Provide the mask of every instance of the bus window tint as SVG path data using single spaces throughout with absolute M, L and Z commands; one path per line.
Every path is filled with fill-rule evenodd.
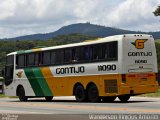
M 42 55 L 42 64 L 45 65 L 49 65 L 51 62 L 51 56 L 49 51 L 45 52 L 43 52 Z
M 53 51 L 51 51 L 51 64 L 55 64 L 55 52 Z
M 39 66 L 39 62 L 40 64 L 39 59 L 39 54 L 37 52 L 35 55 L 35 62 L 34 66 Z
M 118 50 L 117 45 L 118 44 L 116 40 L 115 42 L 111 42 L 111 43 L 106 45 L 106 53 L 104 53 L 108 55 L 107 58 L 109 60 L 116 60 L 117 58 L 117 48 Z
M 93 53 L 92 57 L 93 55 L 92 59 L 94 60 L 98 60 L 103 59 L 102 52 L 102 45 L 96 45 L 94 46 L 93 47 L 93 51 L 92 55 Z
M 85 60 L 89 60 L 90 53 L 89 48 L 90 47 L 85 47 L 84 49 L 86 50 L 84 50 L 85 56 Z
M 84 47 L 79 47 L 75 48 L 75 56 L 73 56 L 74 59 L 79 62 L 80 61 L 84 61 L 85 59 L 85 58 L 84 54 L 85 56 L 84 51 Z
M 94 45 L 91 47 L 90 47 L 90 55 L 93 61 L 94 60 L 107 60 L 105 61 L 112 60 L 117 60 L 117 42 L 115 41 L 116 42 L 111 42 L 107 43 Z M 93 49 L 91 52 L 91 48 Z
M 62 49 L 58 49 L 60 50 L 56 50 L 55 53 L 55 60 L 56 58 L 55 64 L 63 64 L 64 62 L 64 50 Z
M 16 63 L 17 67 L 24 67 L 25 65 L 25 56 L 24 55 L 20 55 L 16 57 Z
M 35 58 L 34 54 L 28 54 L 27 57 L 27 66 L 34 66 L 35 60 L 34 56 Z
M 70 63 L 72 60 L 72 49 L 68 48 L 69 49 L 65 49 L 64 54 L 64 62 L 66 63 Z

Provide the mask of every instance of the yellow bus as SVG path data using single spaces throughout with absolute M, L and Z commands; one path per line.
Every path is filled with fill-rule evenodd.
M 30 50 L 24 50 L 11 53 L 7 55 L 5 70 L 5 82 L 4 89 L 5 95 L 10 96 L 18 96 L 21 101 L 25 101 L 31 97 L 45 97 L 48 101 L 52 100 L 53 96 L 75 96 L 76 100 L 79 102 L 87 101 L 92 102 L 105 101 L 103 102 L 114 101 L 118 97 L 120 101 L 125 102 L 129 100 L 130 96 L 133 96 L 146 93 L 152 93 L 157 91 L 158 87 L 158 82 L 156 78 L 157 72 L 157 62 L 155 46 L 153 37 L 151 35 L 141 34 L 127 34 L 125 35 L 119 35 L 102 38 L 94 41 L 88 41 L 79 43 L 41 48 L 34 49 Z

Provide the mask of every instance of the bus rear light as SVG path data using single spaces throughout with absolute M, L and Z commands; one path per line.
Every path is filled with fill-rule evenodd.
M 126 75 L 124 74 L 122 74 L 122 83 L 126 83 Z

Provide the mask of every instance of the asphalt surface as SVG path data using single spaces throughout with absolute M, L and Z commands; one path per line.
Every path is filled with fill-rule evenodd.
M 50 102 L 46 102 L 44 98 L 38 98 L 30 99 L 26 102 L 21 102 L 16 98 L 0 98 L 0 111 L 1 115 L 0 117 L 1 119 L 5 118 L 9 113 L 10 117 L 17 117 L 16 114 L 20 118 L 24 120 L 26 119 L 26 120 L 30 117 L 34 118 L 35 120 L 37 119 L 42 120 L 44 119 L 49 120 L 54 118 L 54 120 L 65 119 L 77 118 L 80 119 L 89 119 L 89 115 L 94 114 L 160 114 L 160 98 L 137 97 L 131 97 L 129 101 L 126 103 L 121 103 L 117 98 L 114 102 L 110 103 L 101 103 L 103 102 L 95 103 L 80 103 L 76 102 L 74 97 L 56 97 Z

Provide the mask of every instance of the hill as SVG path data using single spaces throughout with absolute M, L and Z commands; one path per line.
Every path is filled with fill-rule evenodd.
M 88 23 L 80 23 L 76 24 L 72 24 L 67 26 L 65 26 L 54 32 L 43 34 L 37 34 L 22 36 L 19 37 L 6 39 L 7 40 L 47 40 L 55 37 L 59 35 L 65 35 L 74 33 L 78 33 L 90 35 L 98 37 L 105 37 L 114 35 L 123 34 L 134 34 L 138 33 L 143 34 L 149 34 L 154 35 L 152 36 L 156 39 L 160 39 L 160 31 L 156 32 L 146 32 L 132 31 L 120 29 L 116 28 L 108 27 L 97 25 L 92 24 Z

